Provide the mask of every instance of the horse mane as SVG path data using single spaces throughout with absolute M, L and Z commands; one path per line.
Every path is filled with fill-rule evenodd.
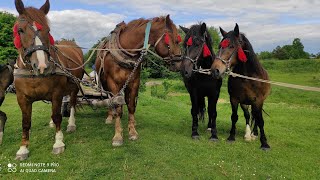
M 27 7 L 26 9 L 25 7 L 24 15 L 25 15 L 28 22 L 31 23 L 34 21 L 42 25 L 46 30 L 49 29 L 49 21 L 46 16 L 46 14 L 42 11 L 33 7 Z
M 250 73 L 260 73 L 264 72 L 264 70 L 256 55 L 253 48 L 251 44 L 245 35 L 246 34 L 240 33 L 240 38 L 243 42 L 243 49 L 245 53 L 247 58 L 247 62 L 243 63 L 238 63 L 234 68 L 234 70 L 241 70 L 241 72 L 245 65 L 246 67 L 246 71 Z
M 159 16 L 161 17 L 156 17 L 151 19 L 147 19 L 141 18 L 134 20 L 131 21 L 126 25 L 125 30 L 131 30 L 142 26 L 146 24 L 150 21 L 155 22 L 164 22 L 166 18 L 165 16 Z M 170 24 L 173 24 L 172 20 L 170 18 Z

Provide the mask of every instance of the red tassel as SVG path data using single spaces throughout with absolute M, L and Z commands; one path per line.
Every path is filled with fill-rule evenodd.
M 187 42 L 187 44 L 186 42 L 187 46 L 192 46 L 193 42 L 193 41 L 192 37 L 190 37 Z
M 35 25 L 38 31 L 42 30 L 42 25 L 36 22 L 34 22 Z
M 168 33 L 165 33 L 165 38 L 164 36 L 165 44 L 169 45 L 170 39 L 170 37 Z
M 18 36 L 19 35 L 18 31 L 19 27 L 18 29 L 18 24 L 15 24 L 13 28 L 13 33 L 14 37 Z
M 18 35 L 16 36 L 15 36 L 14 40 L 14 44 L 17 49 L 20 49 L 22 47 L 21 40 L 20 36 Z
M 247 59 L 246 55 L 241 47 L 238 49 L 238 57 L 240 61 L 245 62 L 247 61 Z
M 211 53 L 207 45 L 208 44 L 204 44 L 203 49 L 203 57 L 206 57 L 211 56 Z
M 228 39 L 224 39 L 220 44 L 221 47 L 224 48 L 228 47 L 230 43 L 230 40 Z
M 178 43 L 181 43 L 182 41 L 182 39 L 180 35 L 178 35 L 177 38 Z
M 53 37 L 49 32 L 49 40 L 51 45 L 54 45 L 55 42 Z

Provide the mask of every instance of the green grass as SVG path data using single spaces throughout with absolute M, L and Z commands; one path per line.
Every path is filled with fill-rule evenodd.
M 128 141 L 127 120 L 127 110 L 122 118 L 125 141 L 123 147 L 113 148 L 110 143 L 114 133 L 114 125 L 104 125 L 106 111 L 103 109 L 93 110 L 88 107 L 78 112 L 76 116 L 77 132 L 70 134 L 64 132 L 66 149 L 62 155 L 51 155 L 52 146 L 54 142 L 54 130 L 48 127 L 50 116 L 50 105 L 40 102 L 34 103 L 30 151 L 30 158 L 24 162 L 41 163 L 59 163 L 55 173 L 9 173 L 4 169 L 7 163 L 21 163 L 14 160 L 17 151 L 21 140 L 21 114 L 14 95 L 8 94 L 1 110 L 7 113 L 8 117 L 3 144 L 0 147 L 0 163 L 3 169 L 0 173 L 0 179 L 133 179 L 273 179 L 319 179 L 320 153 L 319 146 L 320 120 L 320 95 L 316 92 L 309 92 L 272 86 L 272 93 L 267 100 L 264 108 L 271 117 L 265 116 L 265 130 L 271 150 L 266 152 L 259 149 L 261 143 L 257 140 L 249 143 L 243 141 L 245 121 L 240 111 L 236 138 L 236 142 L 231 144 L 226 141 L 231 125 L 230 119 L 231 111 L 225 81 L 221 91 L 217 122 L 219 142 L 213 143 L 208 141 L 210 135 L 206 130 L 206 123 L 200 123 L 199 132 L 202 138 L 198 141 L 191 140 L 191 120 L 189 95 L 182 89 L 183 83 L 179 80 L 170 80 L 169 97 L 165 99 L 159 99 L 150 95 L 150 86 L 144 93 L 140 93 L 136 115 L 137 127 L 140 139 L 134 142 Z M 317 81 L 313 81 L 313 77 L 319 77 L 319 71 L 303 71 L 294 76 L 282 69 L 282 62 L 276 61 L 263 62 L 269 72 L 272 80 L 320 87 Z M 63 127 L 65 131 L 67 124 L 67 119 L 64 118 Z M 305 66 L 312 69 L 315 65 Z M 265 63 L 273 63 L 272 67 L 267 64 Z M 175 93 L 172 89 L 178 89 Z M 299 60 L 294 63 L 299 64 Z

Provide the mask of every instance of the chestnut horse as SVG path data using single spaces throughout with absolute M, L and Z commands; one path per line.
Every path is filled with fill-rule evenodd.
M 146 33 L 145 32 L 148 23 L 151 22 L 151 27 L 149 39 L 149 44 L 154 47 L 156 53 L 162 57 L 166 57 L 181 56 L 181 51 L 179 45 L 180 39 L 177 32 L 177 28 L 168 15 L 165 17 L 158 17 L 150 20 L 142 19 L 134 20 L 126 24 L 122 23 L 117 26 L 121 26 L 122 31 L 119 35 L 119 44 L 127 54 L 131 53 L 132 54 L 137 53 L 132 49 L 139 49 L 143 47 Z M 113 93 L 113 94 L 117 94 L 124 85 L 132 71 L 132 68 L 124 66 L 120 63 L 121 59 L 115 58 L 111 53 L 104 51 L 97 52 L 97 57 L 95 65 L 97 70 L 102 69 L 99 76 L 101 84 L 104 89 Z M 140 72 L 141 68 L 138 68 L 132 75 L 132 79 L 125 90 L 125 99 L 129 113 L 129 120 L 128 127 L 130 140 L 134 140 L 138 139 L 138 134 L 135 128 L 136 121 L 134 115 L 136 108 L 136 104 L 140 82 Z M 121 146 L 123 143 L 122 127 L 121 126 L 122 106 L 117 106 L 114 111 L 115 125 L 115 134 L 112 141 L 112 146 Z M 112 110 L 109 110 L 106 122 L 112 122 L 113 116 Z M 140 55 L 139 53 L 132 56 L 131 61 L 136 62 Z M 102 48 L 108 48 L 111 43 L 106 43 Z
M 211 132 L 210 141 L 217 141 L 218 139 L 216 125 L 216 119 L 217 115 L 216 106 L 219 96 L 222 83 L 222 79 L 217 79 L 207 74 L 203 74 L 198 71 L 200 68 L 205 69 L 210 69 L 214 59 L 215 59 L 215 55 L 212 48 L 212 39 L 206 27 L 205 23 L 194 25 L 189 29 L 180 26 L 182 30 L 186 33 L 186 36 L 183 45 L 185 49 L 185 57 L 181 65 L 181 74 L 183 78 L 185 86 L 189 93 L 192 105 L 191 112 L 193 122 L 192 125 L 192 133 L 191 135 L 193 139 L 199 139 L 198 126 L 198 118 L 204 118 L 205 104 L 205 97 L 209 98 L 208 99 L 208 128 Z
M 14 78 L 13 77 L 13 65 L 0 65 L 0 106 L 1 106 L 5 98 L 6 89 L 8 88 L 10 84 L 12 84 Z M 4 129 L 7 118 L 6 114 L 0 110 L 0 144 L 2 144 Z
M 71 95 L 71 105 L 74 113 L 74 108 L 76 101 L 76 96 L 79 89 L 77 85 L 64 71 L 59 68 L 59 65 L 66 68 L 74 68 L 78 70 L 69 71 L 76 77 L 81 79 L 85 70 L 76 68 L 83 64 L 83 55 L 81 49 L 76 47 L 77 45 L 73 42 L 62 41 L 58 44 L 74 46 L 71 48 L 53 48 L 53 39 L 49 32 L 50 30 L 46 16 L 50 8 L 49 0 L 39 9 L 32 7 L 25 8 L 22 0 L 15 0 L 16 9 L 19 14 L 14 29 L 14 34 L 15 38 L 14 42 L 19 54 L 14 72 L 15 80 L 14 79 L 18 103 L 22 112 L 22 140 L 20 148 L 16 154 L 16 159 L 23 160 L 27 158 L 29 153 L 28 147 L 29 145 L 29 131 L 31 127 L 32 102 L 43 100 L 52 101 L 52 113 L 51 117 L 55 125 L 56 131 L 55 140 L 52 153 L 57 154 L 64 152 L 63 134 L 61 128 L 61 120 L 62 122 L 61 109 L 62 99 L 64 95 Z M 74 115 L 73 113 L 70 117 L 68 126 L 74 126 Z
M 220 28 L 220 31 L 223 37 L 219 47 L 218 55 L 212 65 L 211 69 L 214 76 L 221 79 L 225 73 L 229 71 L 247 76 L 268 80 L 269 80 L 268 73 L 259 62 L 251 44 L 244 34 L 240 33 L 238 25 L 237 23 L 233 31 L 227 32 Z M 234 141 L 235 137 L 236 123 L 238 119 L 237 111 L 239 103 L 243 105 L 251 105 L 252 111 L 252 117 L 255 123 L 260 128 L 260 134 L 261 148 L 265 150 L 270 148 L 267 142 L 264 130 L 264 120 L 262 114 L 264 102 L 270 92 L 270 84 L 261 82 L 243 79 L 236 77 L 229 76 L 228 85 L 228 91 L 230 96 L 230 100 L 232 108 L 232 114 L 231 118 L 232 122 L 232 127 L 230 131 L 229 141 Z M 257 130 L 255 127 L 254 132 L 257 136 Z

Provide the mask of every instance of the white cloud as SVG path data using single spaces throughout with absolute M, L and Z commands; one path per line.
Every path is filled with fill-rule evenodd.
M 80 46 L 86 47 L 90 47 L 103 37 L 107 36 L 111 30 L 113 30 L 117 23 L 121 22 L 125 17 L 125 16 L 118 14 L 102 14 L 98 12 L 76 9 L 78 10 L 73 10 L 53 11 L 49 12 L 48 17 L 51 22 L 51 32 L 55 39 L 59 39 L 64 38 L 69 39 L 74 38 L 78 42 Z

